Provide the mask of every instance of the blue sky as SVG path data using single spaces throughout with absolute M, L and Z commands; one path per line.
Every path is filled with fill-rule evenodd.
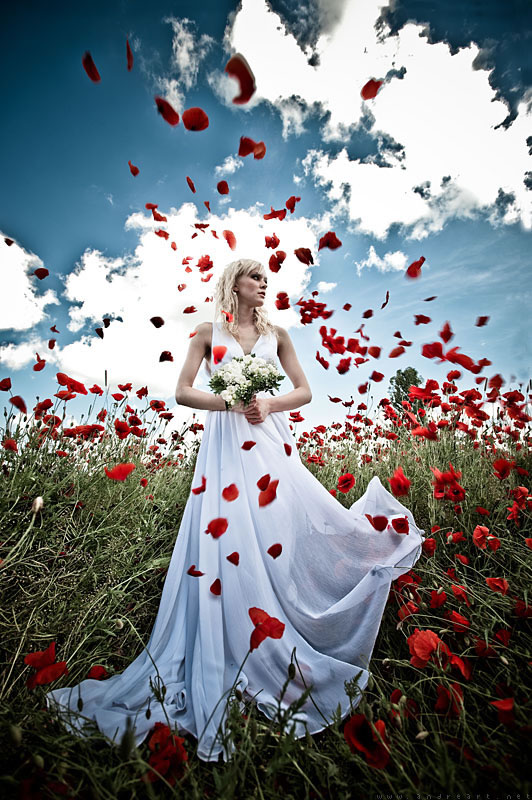
M 279 274 L 270 273 L 267 307 L 273 322 L 288 329 L 313 392 L 312 403 L 301 408 L 305 428 L 343 419 L 344 409 L 328 401 L 328 394 L 368 404 L 368 396 L 357 391 L 374 369 L 386 375 L 371 391 L 376 405 L 396 369 L 415 366 L 423 377 L 442 381 L 452 365 L 422 358 L 421 345 L 436 340 L 445 320 L 455 333 L 448 346 L 493 363 L 481 375 L 503 375 L 506 390 L 530 379 L 531 139 L 532 68 L 530 56 L 531 10 L 525 2 L 485 3 L 480 17 L 475 3 L 395 3 L 393 8 L 345 0 L 292 3 L 248 0 L 238 3 L 95 2 L 86 10 L 67 2 L 17 4 L 3 12 L 0 53 L 3 106 L 1 169 L 0 263 L 3 289 L 0 305 L 0 379 L 8 376 L 29 407 L 58 390 L 54 375 L 61 370 L 90 385 L 103 382 L 107 368 L 111 389 L 132 380 L 134 390 L 145 385 L 175 413 L 172 428 L 192 417 L 193 409 L 175 406 L 174 391 L 191 332 L 199 322 L 212 319 L 215 303 L 206 303 L 224 266 L 236 257 L 253 257 L 266 265 L 272 251 L 264 248 L 264 236 L 275 232 L 288 256 Z M 381 357 L 341 375 L 335 369 L 340 359 L 322 347 L 319 329 L 323 323 L 349 339 L 363 321 L 369 344 L 382 347 Z M 168 125 L 156 111 L 154 95 L 166 97 L 179 112 L 198 105 L 209 115 L 209 128 L 199 133 Z M 257 91 L 247 107 L 232 104 L 237 85 L 223 71 L 232 53 L 242 52 L 256 75 Z M 315 290 L 334 315 L 302 326 L 295 302 Z M 234 253 L 207 232 L 191 240 L 194 222 L 208 222 L 214 230 L 234 229 L 238 244 Z M 212 282 L 202 284 L 197 269 L 186 275 L 181 259 L 192 256 L 191 267 L 206 253 L 214 262 Z M 267 143 L 263 160 L 236 156 L 241 135 Z M 295 194 L 302 200 L 283 222 L 261 218 Z M 101 83 L 91 83 L 80 62 L 88 49 L 101 75 Z M 385 79 L 375 99 L 362 102 L 360 91 L 369 78 Z M 388 359 L 397 329 L 412 344 L 400 358 Z M 405 279 L 405 267 L 423 255 L 426 260 L 419 280 Z M 318 251 L 319 237 L 334 230 L 343 247 Z M 316 264 L 304 267 L 292 252 L 299 246 L 311 248 Z M 280 290 L 289 293 L 292 309 L 278 312 L 273 301 Z M 144 203 L 157 203 L 168 224 L 154 223 Z M 82 396 L 66 404 L 77 420 L 88 407 Z M 106 315 L 112 319 L 103 341 L 93 331 Z M 159 226 L 169 231 L 178 251 L 153 233 Z M 133 70 L 126 70 L 126 37 L 135 53 Z M 46 346 L 54 323 L 60 331 L 54 351 Z M 475 376 L 464 370 L 459 389 L 473 387 Z M 32 371 L 36 352 L 48 362 L 41 372 Z M 231 193 L 220 197 L 215 186 L 224 177 Z M 51 273 L 41 282 L 32 273 L 40 265 Z M 159 314 L 166 324 L 156 331 L 148 320 Z M 175 361 L 159 363 L 158 354 L 170 349 Z M 414 325 L 414 314 L 430 316 L 430 324 Z M 331 363 L 327 371 L 315 360 L 317 351 Z M 208 389 L 202 368 L 195 386 Z M 486 327 L 474 326 L 480 315 L 490 316 Z M 141 171 L 133 178 L 128 167 L 129 158 Z M 186 185 L 187 174 L 196 182 L 196 195 Z M 182 315 L 186 305 L 196 305 L 196 314 Z M 361 314 L 370 307 L 375 314 L 364 322 Z

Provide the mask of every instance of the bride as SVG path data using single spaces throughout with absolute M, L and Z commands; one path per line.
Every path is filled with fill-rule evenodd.
M 392 581 L 409 570 L 419 557 L 424 538 L 411 513 L 374 476 L 362 496 L 346 509 L 302 463 L 285 412 L 310 402 L 312 393 L 287 331 L 271 324 L 263 308 L 269 281 L 263 265 L 245 258 L 227 265 L 216 286 L 215 321 L 197 325 L 176 386 L 177 403 L 208 411 L 189 495 L 166 577 L 155 622 L 147 645 L 124 671 L 103 681 L 87 679 L 76 686 L 52 690 L 45 697 L 71 732 L 81 735 L 91 720 L 115 744 L 131 725 L 138 746 L 157 722 L 169 724 L 178 732 L 188 732 L 198 740 L 197 756 L 204 761 L 228 760 L 234 750 L 220 740 L 227 717 L 227 704 L 219 701 L 235 687 L 269 719 L 311 690 L 292 719 L 297 738 L 324 730 L 339 710 L 343 719 L 358 702 L 370 676 L 369 664 Z M 250 353 L 279 363 L 295 388 L 285 394 L 258 392 L 246 408 L 240 404 L 228 410 L 222 396 L 192 388 L 203 359 L 209 375 L 232 359 Z M 365 514 L 386 516 L 389 522 L 401 517 L 409 533 L 398 533 L 390 523 L 384 531 L 376 531 Z M 272 479 L 278 485 L 272 502 L 259 506 L 259 490 Z M 251 635 L 265 618 L 274 618 L 274 631 L 258 642 Z M 346 695 L 344 683 L 354 679 L 359 691 L 354 702 Z M 284 694 L 280 696 L 290 662 L 298 667 Z

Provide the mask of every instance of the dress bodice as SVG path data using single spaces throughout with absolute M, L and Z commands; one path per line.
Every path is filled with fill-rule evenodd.
M 239 342 L 230 333 L 225 331 L 220 322 L 213 322 L 210 357 L 205 359 L 205 370 L 209 379 L 220 366 L 227 364 L 233 357 L 241 357 L 245 354 Z M 260 334 L 260 336 L 250 352 L 267 360 L 273 360 L 280 371 L 282 371 L 279 362 L 277 354 L 277 338 L 274 333 Z M 212 353 L 215 346 L 226 346 L 227 350 L 222 360 L 216 364 L 213 363 Z

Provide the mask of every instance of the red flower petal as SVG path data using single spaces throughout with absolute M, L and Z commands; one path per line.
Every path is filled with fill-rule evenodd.
M 106 678 L 108 674 L 107 670 L 101 665 L 93 665 L 87 674 L 87 678 L 90 679 L 100 680 Z
M 202 475 L 202 482 L 200 486 L 196 488 L 191 489 L 192 493 L 196 494 L 197 495 L 204 492 L 206 488 L 206 479 L 204 475 Z
M 23 413 L 23 414 L 27 415 L 27 408 L 25 402 L 21 396 L 13 396 L 9 398 L 9 402 L 11 402 L 13 406 Z
M 229 60 L 225 67 L 225 71 L 232 77 L 236 78 L 240 85 L 240 94 L 234 98 L 232 102 L 236 104 L 244 104 L 248 102 L 254 93 L 256 89 L 255 79 L 247 61 L 242 54 L 237 53 Z
M 365 515 L 371 524 L 377 531 L 381 532 L 386 529 L 388 524 L 388 520 L 386 516 L 380 515 L 373 516 L 369 514 L 365 514 Z
M 179 115 L 167 100 L 159 96 L 156 96 L 155 99 L 158 111 L 161 115 L 170 125 L 174 126 L 179 123 Z
M 192 576 L 195 577 L 199 577 L 204 575 L 205 573 L 200 571 L 196 569 L 196 565 L 192 564 L 187 571 L 187 574 Z
M 226 559 L 237 566 L 239 563 L 239 553 L 236 551 L 235 551 L 226 557 Z
M 86 51 L 82 58 L 82 63 L 87 75 L 94 82 L 100 82 L 101 78 L 99 73 L 95 65 L 91 55 L 89 51 Z
M 306 248 L 297 248 L 294 252 L 296 256 L 302 263 L 307 265 L 314 264 L 313 258 L 310 249 Z
M 249 440 L 244 442 L 241 448 L 241 449 L 246 451 L 251 450 L 256 444 L 257 443 L 254 441 Z
M 218 181 L 217 188 L 218 192 L 222 195 L 226 195 L 229 194 L 229 189 L 227 181 L 223 180 L 219 182 Z
M 225 239 L 231 250 L 235 250 L 236 246 L 236 238 L 233 232 L 229 230 L 224 230 L 222 235 Z
M 293 213 L 295 208 L 295 203 L 300 202 L 301 198 L 295 196 L 291 196 L 286 202 L 285 204 L 286 208 L 291 212 L 289 213 Z
M 237 486 L 233 483 L 226 487 L 222 491 L 222 495 L 223 499 L 229 502 L 233 501 L 238 498 L 239 494 Z
M 218 364 L 222 361 L 224 356 L 227 351 L 227 347 L 222 345 L 218 345 L 213 347 L 212 351 L 213 359 L 214 364 Z
M 215 538 L 219 538 L 227 529 L 228 525 L 228 520 L 222 517 L 220 518 L 215 518 L 209 522 L 205 533 L 210 534 Z
M 182 120 L 186 129 L 192 131 L 201 131 L 206 129 L 209 125 L 209 119 L 206 113 L 200 107 L 192 107 L 192 108 L 185 110 L 182 115 Z
M 50 271 L 46 268 L 36 268 L 33 273 L 37 278 L 41 280 L 48 276 Z
M 133 61 L 134 63 L 133 55 L 128 39 L 126 39 L 126 47 L 127 63 L 127 67 L 128 71 L 131 71 L 133 67 Z
M 25 664 L 38 669 L 43 668 L 51 664 L 55 661 L 55 640 L 43 651 L 37 651 L 27 654 L 24 659 Z
M 128 164 L 131 172 L 133 176 L 135 176 L 139 174 L 139 169 L 137 166 L 133 165 L 131 161 L 129 160 L 128 159 Z
M 334 232 L 327 232 L 324 236 L 320 238 L 318 250 L 320 250 L 325 247 L 327 247 L 332 250 L 339 248 L 343 243 L 339 240 Z
M 273 480 L 268 484 L 267 488 L 259 493 L 258 504 L 259 502 L 259 508 L 270 504 L 276 497 L 276 492 L 279 480 Z
M 417 278 L 421 276 L 421 266 L 425 261 L 425 257 L 421 257 L 420 259 L 410 264 L 406 271 L 405 276 L 413 279 Z
M 221 595 L 221 582 L 219 578 L 218 578 L 211 584 L 210 589 L 211 593 L 218 596 Z
M 189 187 L 193 193 L 196 193 L 196 189 L 194 183 L 190 177 L 188 176 L 186 176 L 186 180 L 188 184 Z
M 382 80 L 370 79 L 363 87 L 361 91 L 361 97 L 365 100 L 373 99 L 377 94 L 383 82 Z
M 264 142 L 256 142 L 248 137 L 241 137 L 239 146 L 238 155 L 242 157 L 245 157 L 251 153 L 253 153 L 255 159 L 261 159 L 265 156 L 266 148 Z
M 273 557 L 271 558 L 276 558 L 281 554 L 282 550 L 282 546 L 280 543 L 276 543 L 274 544 L 268 548 L 267 553 Z
M 151 318 L 150 317 L 150 322 L 155 326 L 153 327 L 160 328 L 163 324 L 164 326 L 164 321 L 162 317 L 156 316 Z

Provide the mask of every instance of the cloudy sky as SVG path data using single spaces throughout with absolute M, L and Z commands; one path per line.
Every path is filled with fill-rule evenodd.
M 386 6 L 374 0 L 244 0 L 240 2 L 93 2 L 89 6 L 53 1 L 12 4 L 3 11 L 0 54 L 3 103 L 0 230 L 0 378 L 11 377 L 13 394 L 22 395 L 29 407 L 56 392 L 58 370 L 90 385 L 103 384 L 106 369 L 111 392 L 126 381 L 162 400 L 176 413 L 171 428 L 192 417 L 193 409 L 175 406 L 174 389 L 192 331 L 199 322 L 212 320 L 214 285 L 224 266 L 236 257 L 253 257 L 267 266 L 272 250 L 265 247 L 265 236 L 276 234 L 287 257 L 278 273 L 270 272 L 266 307 L 273 322 L 288 329 L 313 392 L 312 403 L 301 408 L 305 428 L 344 419 L 345 410 L 327 396 L 376 405 L 397 369 L 413 365 L 424 377 L 442 381 L 453 365 L 422 357 L 422 344 L 437 341 L 445 321 L 455 334 L 446 346 L 492 362 L 481 375 L 501 375 L 509 389 L 531 378 L 530 300 L 532 204 L 532 10 L 526 0 L 517 0 L 478 2 L 393 2 Z M 329 354 L 318 331 L 323 324 L 345 338 L 358 337 L 361 324 L 366 344 L 382 348 L 380 356 L 340 374 L 337 368 L 342 356 Z M 157 111 L 154 96 L 165 97 L 180 115 L 190 107 L 201 107 L 209 117 L 209 127 L 201 132 L 169 125 Z M 254 73 L 257 90 L 247 105 L 235 105 L 238 85 L 223 69 L 236 51 L 244 55 Z M 332 316 L 302 325 L 299 299 L 325 304 Z M 264 159 L 237 156 L 241 135 L 266 143 Z M 271 208 L 281 210 L 292 194 L 302 198 L 284 220 L 262 218 Z M 333 230 L 343 244 L 339 249 L 317 249 L 321 236 Z M 102 80 L 91 82 L 81 63 L 89 50 Z M 364 101 L 360 91 L 370 79 L 383 81 L 375 97 Z M 77 420 L 87 408 L 87 399 L 80 396 L 66 405 Z M 407 266 L 425 257 L 418 279 L 404 277 Z M 196 265 L 207 254 L 214 264 L 209 281 Z M 314 264 L 302 264 L 293 252 L 302 247 L 311 249 Z M 291 308 L 276 310 L 277 293 L 287 292 Z M 463 370 L 459 389 L 474 386 L 475 375 Z M 398 358 L 388 356 L 401 339 L 411 343 Z M 154 203 L 167 221 L 157 223 L 145 203 Z M 238 242 L 233 252 L 221 234 L 232 229 Z M 385 377 L 360 392 L 375 369 Z M 132 47 L 133 67 L 127 70 L 126 38 Z M 202 367 L 195 387 L 209 389 Z M 228 181 L 229 195 L 216 191 L 220 180 Z M 166 323 L 157 329 L 149 320 L 160 315 Z M 172 352 L 173 361 L 158 361 L 163 350 Z M 37 352 L 47 365 L 34 372 Z M 41 267 L 50 273 L 41 280 L 33 273 Z M 326 371 L 315 354 L 330 362 Z M 140 170 L 134 177 L 127 161 Z

